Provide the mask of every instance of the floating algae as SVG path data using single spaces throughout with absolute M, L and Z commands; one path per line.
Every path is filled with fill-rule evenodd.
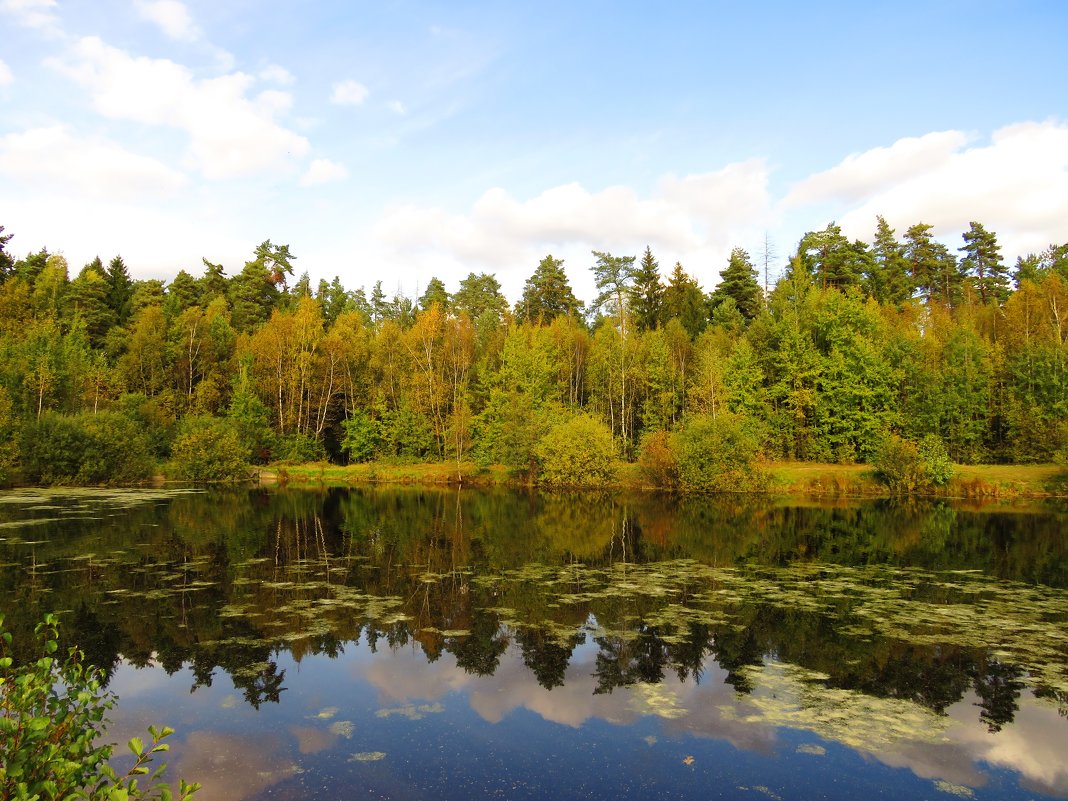
M 744 672 L 755 691 L 741 701 L 738 712 L 728 706 L 721 710 L 725 717 L 738 717 L 744 722 L 810 731 L 824 739 L 839 742 L 860 751 L 876 753 L 904 743 L 947 741 L 946 732 L 952 721 L 914 702 L 901 699 L 869 696 L 857 691 L 825 687 L 826 676 L 786 663 L 770 662 L 762 666 L 745 668 Z
M 970 788 L 962 785 L 958 785 L 944 780 L 938 780 L 934 782 L 935 788 L 941 792 L 956 796 L 962 798 L 975 798 L 975 792 Z
M 420 720 L 428 714 L 438 714 L 444 711 L 444 706 L 438 703 L 420 705 L 408 704 L 398 707 L 380 709 L 376 712 L 376 716 L 380 718 L 388 718 L 394 716 L 398 716 L 406 718 L 413 721 Z
M 353 722 L 345 720 L 333 722 L 329 727 L 330 733 L 335 735 L 344 737 L 347 739 L 351 739 L 355 728 Z
M 348 761 L 351 762 L 371 762 L 383 760 L 387 756 L 385 752 L 377 751 L 373 751 L 371 752 L 361 752 L 352 754 Z
M 634 711 L 642 715 L 659 717 L 666 719 L 677 719 L 688 715 L 688 710 L 680 707 L 677 694 L 671 689 L 661 684 L 641 682 L 633 685 L 632 692 L 628 706 Z

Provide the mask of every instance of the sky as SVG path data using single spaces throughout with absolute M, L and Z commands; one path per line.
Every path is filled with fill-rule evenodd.
M 72 275 L 93 258 L 121 254 L 134 277 L 171 279 L 180 268 L 199 276 L 204 257 L 236 274 L 263 240 L 290 245 L 296 272 L 368 289 L 380 279 L 386 292 L 417 297 L 435 276 L 452 292 L 468 273 L 494 273 L 512 302 L 545 254 L 562 258 L 573 288 L 586 301 L 595 296 L 591 249 L 638 256 L 649 246 L 666 277 L 677 261 L 711 291 L 733 247 L 744 247 L 762 272 L 767 248 L 772 282 L 803 234 L 836 221 L 848 236 L 871 242 L 880 213 L 898 232 L 923 221 L 954 251 L 973 219 L 996 232 L 1007 260 L 1068 240 L 1068 8 L 1065 2 L 699 2 L 478 2 L 231 0 L 0 0 L 0 220 L 16 257 L 44 247 L 67 256 Z

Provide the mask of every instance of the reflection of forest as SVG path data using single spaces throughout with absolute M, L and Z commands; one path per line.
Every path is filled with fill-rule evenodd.
M 228 673 L 252 705 L 278 700 L 286 681 L 274 657 L 283 648 L 299 660 L 308 653 L 334 655 L 362 635 L 375 649 L 417 643 L 429 661 L 448 651 L 468 673 L 492 674 L 509 645 L 517 647 L 536 680 L 547 689 L 561 685 L 575 647 L 595 642 L 597 693 L 674 674 L 698 682 L 707 659 L 716 659 L 738 692 L 749 692 L 747 669 L 771 657 L 828 676 L 827 685 L 882 697 L 912 700 L 940 713 L 974 688 L 984 721 L 993 729 L 1011 721 L 1024 688 L 1065 701 L 1063 678 L 1068 655 L 1056 648 L 1040 658 L 1059 662 L 1044 672 L 1006 658 L 1002 651 L 948 638 L 915 642 L 860 627 L 852 617 L 863 591 L 819 600 L 822 606 L 775 599 L 780 586 L 760 572 L 808 564 L 974 572 L 987 580 L 1039 585 L 1059 603 L 1053 614 L 1063 614 L 1068 563 L 1063 536 L 1066 512 L 958 511 L 949 506 L 872 504 L 801 508 L 769 505 L 764 499 L 681 500 L 660 496 L 528 495 L 505 492 L 331 490 L 326 492 L 212 492 L 116 509 L 89 506 L 66 519 L 8 531 L 0 577 L 0 606 L 22 643 L 43 610 L 67 610 L 65 635 L 85 648 L 93 663 L 112 669 L 121 655 L 137 665 L 155 660 L 170 672 L 190 663 L 197 685 L 210 684 L 217 668 Z M 954 606 L 982 599 L 987 590 L 920 585 L 908 589 L 908 597 Z M 749 594 L 690 564 L 764 576 L 762 594 Z M 789 592 L 806 585 L 802 574 Z

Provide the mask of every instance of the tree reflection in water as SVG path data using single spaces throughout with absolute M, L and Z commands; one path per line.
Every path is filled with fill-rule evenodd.
M 506 491 L 353 490 L 323 491 L 211 491 L 124 505 L 120 513 L 99 520 L 106 497 L 51 495 L 51 505 L 67 509 L 61 519 L 9 530 L 0 575 L 0 603 L 18 636 L 46 609 L 71 610 L 63 632 L 109 672 L 120 662 L 158 664 L 171 673 L 188 664 L 195 686 L 210 686 L 217 670 L 226 672 L 251 706 L 278 702 L 287 685 L 277 654 L 337 656 L 361 637 L 374 649 L 416 645 L 430 662 L 450 653 L 459 668 L 476 676 L 493 675 L 511 644 L 541 687 L 562 688 L 576 647 L 596 647 L 594 694 L 666 680 L 701 682 L 709 657 L 726 673 L 724 678 L 739 694 L 753 691 L 753 668 L 778 660 L 820 675 L 824 687 L 913 702 L 939 714 L 974 691 L 982 721 L 994 732 L 1012 721 L 1023 692 L 1055 700 L 1065 710 L 1068 653 L 1041 628 L 1068 623 L 1068 557 L 1062 535 L 1066 521 L 1064 507 L 969 509 L 947 505 L 875 503 L 787 506 L 744 496 L 712 500 L 644 496 L 519 494 Z M 28 506 L 6 504 L 9 521 L 38 515 Z M 1007 629 L 1025 627 L 1030 641 Z

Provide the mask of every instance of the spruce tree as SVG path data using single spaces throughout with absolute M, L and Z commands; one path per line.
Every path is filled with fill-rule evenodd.
M 133 283 L 121 255 L 116 255 L 109 263 L 105 275 L 107 286 L 107 303 L 114 316 L 116 324 L 125 325 L 132 313 L 131 304 L 133 293 Z
M 891 304 L 900 306 L 911 297 L 913 290 L 913 283 L 909 273 L 903 245 L 896 239 L 894 230 L 880 214 L 877 218 L 877 224 L 872 253 L 871 268 L 866 279 L 866 291 L 882 304 Z
M 753 319 L 759 312 L 763 304 L 763 297 L 756 270 L 747 252 L 741 248 L 733 248 L 727 268 L 720 274 L 720 282 L 711 295 L 712 307 L 717 307 L 728 297 L 733 299 L 737 311 L 748 321 Z
M 709 312 L 707 301 L 699 283 L 685 272 L 681 264 L 677 262 L 665 290 L 664 297 L 663 318 L 666 322 L 677 318 L 691 337 L 695 337 L 708 326 Z
M 108 303 L 108 285 L 104 275 L 104 267 L 98 256 L 94 261 L 86 265 L 68 287 L 65 297 L 66 315 L 69 320 L 79 319 L 83 322 L 91 344 L 95 347 L 101 346 L 108 331 L 115 322 L 115 316 Z
M 630 296 L 634 325 L 640 330 L 653 330 L 662 323 L 664 288 L 661 282 L 658 263 L 653 256 L 648 245 L 634 273 Z

